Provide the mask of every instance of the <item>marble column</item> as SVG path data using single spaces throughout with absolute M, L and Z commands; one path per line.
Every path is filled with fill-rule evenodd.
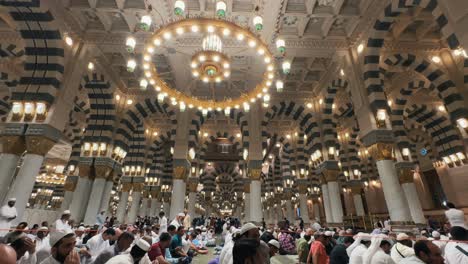
M 148 213 L 148 205 L 149 199 L 148 197 L 144 197 L 142 200 L 141 206 L 138 214 L 142 217 L 146 217 Z
M 151 199 L 150 212 L 150 216 L 153 217 L 157 216 L 159 214 L 159 210 L 158 205 L 160 206 L 160 204 L 158 202 L 157 198 L 153 198 Z
M 131 223 L 131 224 L 135 223 L 140 206 L 140 202 L 141 200 L 143 187 L 142 184 L 136 184 L 133 186 L 132 199 L 132 200 L 130 208 L 128 215 L 128 219 L 127 223 Z
M 170 209 L 170 219 L 174 219 L 178 213 L 182 213 L 184 210 L 185 195 L 186 189 L 186 185 L 185 181 L 181 178 L 175 178 L 173 181 L 171 200 Z
M 380 178 L 387 206 L 391 221 L 402 222 L 406 222 L 411 221 L 411 217 L 406 199 L 405 194 L 399 182 L 399 179 L 395 169 L 394 163 L 391 156 L 392 145 L 385 143 L 377 143 L 369 147 L 369 151 L 373 157 L 377 160 L 376 163 Z
M 189 192 L 188 212 L 188 213 L 192 218 L 195 217 L 195 207 L 197 194 L 194 192 Z
M 250 184 L 250 221 L 260 224 L 262 221 L 263 216 L 262 215 L 261 193 L 261 184 L 259 180 L 252 180 Z
M 0 169 L 1 167 L 0 174 L 0 202 L 4 201 L 4 196 L 7 192 L 9 187 L 20 157 L 14 154 L 4 153 L 2 153 L 0 157 Z
M 88 203 L 85 214 L 84 223 L 86 225 L 93 225 L 97 222 L 97 218 L 96 218 L 99 212 L 100 206 L 100 202 L 102 198 L 106 183 L 106 179 L 104 178 L 95 178 L 94 183 L 93 181 L 91 192 L 88 201 Z
M 62 212 L 69 209 L 73 198 L 75 189 L 76 189 L 79 176 L 76 176 L 70 175 L 66 177 L 66 180 L 64 186 L 64 196 L 63 200 L 61 204 L 60 211 Z
M 122 189 L 120 196 L 119 202 L 117 208 L 116 217 L 118 222 L 120 223 L 124 223 L 125 218 L 125 214 L 127 210 L 127 207 L 129 195 L 128 189 Z
M 320 211 L 320 205 L 318 199 L 317 199 L 313 201 L 313 205 L 314 217 L 316 221 L 320 221 L 320 216 L 321 218 Z
M 292 225 L 293 224 L 295 220 L 293 216 L 294 215 L 292 203 L 290 198 L 286 200 L 285 199 L 286 216 L 286 217 Z
M 26 146 L 24 140 L 21 136 L 3 136 L 0 138 L 2 141 L 3 152 L 0 156 L 0 201 L 3 206 L 3 201 L 10 185 L 13 176 L 17 167 L 21 154 L 26 150 Z
M 328 223 L 333 223 L 333 217 L 332 213 L 330 200 L 329 196 L 328 185 L 325 183 L 321 185 L 322 191 L 322 198 L 325 211 L 325 216 L 327 224 Z
M 112 180 L 112 179 L 108 180 L 107 180 L 105 185 L 104 192 L 102 198 L 102 202 L 101 200 L 99 212 L 104 211 L 106 216 L 109 207 L 109 203 L 112 195 L 112 190 L 114 183 Z
M 92 180 L 89 178 L 90 168 L 89 166 L 79 165 L 79 177 L 77 183 L 76 189 L 73 193 L 73 198 L 70 205 L 71 217 L 77 221 L 79 224 L 83 219 L 85 208 L 87 207 L 88 199 L 92 183 Z
M 412 164 L 407 164 L 407 166 L 403 165 L 403 163 L 397 163 L 396 166 L 398 170 L 399 178 L 400 183 L 405 195 L 408 205 L 411 217 L 413 221 L 417 224 L 426 224 L 427 222 L 425 218 L 416 187 L 414 181 L 414 173 L 413 169 L 414 165 Z
M 163 211 L 164 211 L 166 216 L 170 215 L 170 205 L 168 201 L 164 201 L 163 204 Z
M 34 185 L 36 176 L 38 175 L 39 171 L 44 159 L 44 155 L 29 153 L 24 156 L 22 165 L 18 173 L 12 186 L 9 190 L 8 194 L 8 198 L 16 198 L 16 202 L 15 206 L 17 211 L 17 217 L 14 222 L 19 222 L 21 221 Z
M 250 212 L 251 214 L 250 207 L 250 193 L 245 192 L 244 205 L 244 212 L 245 214 L 244 219 L 244 223 L 252 221 L 251 220 Z M 250 191 L 250 188 L 249 189 Z
M 303 181 L 298 181 L 299 189 L 299 206 L 302 220 L 303 220 L 306 225 L 310 224 L 309 212 L 307 202 L 307 182 Z
M 334 223 L 342 223 L 343 221 L 343 211 L 340 192 L 340 188 L 338 182 L 336 181 L 330 181 L 332 182 L 328 182 L 329 200 L 330 199 L 331 208 L 333 220 Z
M 351 190 L 353 199 L 354 206 L 356 211 L 356 215 L 359 216 L 364 216 L 365 214 L 362 197 L 361 196 L 361 187 L 359 186 L 351 186 Z

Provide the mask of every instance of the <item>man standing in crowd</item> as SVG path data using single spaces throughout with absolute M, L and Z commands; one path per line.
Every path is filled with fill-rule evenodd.
M 56 230 L 50 233 L 50 240 L 51 252 L 50 256 L 39 264 L 80 264 L 80 259 L 79 255 L 75 250 L 76 239 L 74 233 L 61 230 Z
M 55 229 L 60 230 L 64 230 L 67 232 L 71 230 L 73 230 L 72 229 L 68 222 L 70 220 L 71 214 L 69 210 L 65 210 L 62 214 L 60 218 L 55 221 Z
M 329 257 L 326 252 L 325 247 L 328 243 L 330 238 L 323 233 L 321 232 L 316 232 L 314 235 L 315 241 L 312 243 L 308 258 L 307 259 L 307 264 L 328 264 L 329 262 Z
M 430 241 L 428 240 L 420 240 L 415 243 L 414 248 L 415 255 L 410 256 L 403 259 L 399 262 L 394 262 L 400 264 L 421 264 L 425 263 L 430 264 L 444 264 L 444 259 L 439 248 Z
M 131 245 L 134 241 L 134 236 L 132 233 L 128 232 L 124 232 L 118 236 L 117 241 L 116 243 L 108 248 L 98 255 L 96 259 L 93 263 L 94 264 L 104 264 L 110 259 L 115 256 L 119 255 L 126 251 Z
M 399 263 L 402 260 L 408 257 L 415 255 L 412 242 L 409 237 L 406 233 L 399 233 L 396 238 L 397 242 L 396 243 L 392 248 L 390 253 L 391 257 L 395 263 Z

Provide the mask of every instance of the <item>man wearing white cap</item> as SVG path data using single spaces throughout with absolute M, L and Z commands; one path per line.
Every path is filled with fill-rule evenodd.
M 268 245 L 270 249 L 269 253 L 270 257 L 270 258 L 276 255 L 278 252 L 280 248 L 280 245 L 278 241 L 274 239 L 273 239 L 268 242 Z
M 362 257 L 367 250 L 371 243 L 371 237 L 369 234 L 363 233 L 359 232 L 361 233 L 359 233 L 353 237 L 355 240 L 353 244 L 352 244 L 346 249 L 349 256 L 350 257 L 349 262 L 351 264 L 362 264 Z
M 69 224 L 68 225 L 68 221 L 70 218 L 71 214 L 69 210 L 65 210 L 62 214 L 60 219 L 57 219 L 55 222 L 55 229 L 59 230 L 63 230 L 67 232 L 69 232 L 72 230 Z
M 150 247 L 149 243 L 142 239 L 140 239 L 136 241 L 134 245 L 131 249 L 129 253 L 116 256 L 107 261 L 106 264 L 137 264 L 135 263 L 141 264 L 148 263 L 149 259 L 144 257 L 147 253 L 149 251 Z
M 37 263 L 39 263 L 50 255 L 50 250 L 51 250 L 49 238 L 48 233 L 49 232 L 48 228 L 43 226 L 38 229 L 36 234 L 34 237 L 36 247 Z
M 373 236 L 371 240 L 371 244 L 363 256 L 363 264 L 393 264 L 395 263 L 389 255 L 391 247 L 391 241 L 389 237 L 383 234 L 378 234 Z
M 441 251 L 442 255 L 444 255 L 445 251 L 446 242 L 442 241 L 441 238 L 441 234 L 437 231 L 433 231 L 431 235 L 434 240 L 432 241 Z
M 234 243 L 236 239 L 236 238 L 235 234 L 229 244 L 225 244 L 220 254 L 219 263 L 220 264 L 232 264 L 233 262 L 233 251 Z M 256 226 L 252 223 L 245 223 L 241 228 L 239 232 L 239 239 L 243 237 L 259 240 L 260 236 L 258 227 Z
M 416 255 L 415 254 L 413 247 L 412 249 L 413 244 L 411 240 L 407 234 L 403 233 L 399 233 L 396 238 L 397 242 L 392 248 L 391 251 L 390 255 L 394 262 L 397 263 L 408 257 Z
M 3 237 L 8 233 L 11 226 L 11 222 L 17 217 L 17 211 L 15 207 L 14 206 L 16 202 L 16 198 L 10 198 L 7 203 L 7 204 L 1 207 L 0 212 L 0 237 Z
M 56 230 L 51 232 L 50 236 L 50 240 L 49 240 L 51 248 L 50 252 L 50 256 L 39 264 L 59 264 L 63 263 L 70 264 L 80 264 L 80 260 L 79 255 L 74 249 L 76 242 L 76 238 L 73 232 Z
M 179 213 L 170 224 L 170 225 L 174 225 L 176 228 L 176 230 L 179 226 L 183 225 L 183 220 L 185 216 L 185 214 L 183 213 Z

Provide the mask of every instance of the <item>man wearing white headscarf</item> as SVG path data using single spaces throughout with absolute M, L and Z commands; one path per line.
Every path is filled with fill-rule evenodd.
M 185 214 L 184 213 L 180 213 L 172 220 L 173 221 L 169 224 L 175 226 L 176 228 L 176 230 L 179 226 L 183 226 L 183 219 L 185 218 Z
M 3 237 L 8 233 L 11 226 L 11 222 L 17 217 L 17 211 L 15 207 L 14 206 L 16 202 L 16 198 L 10 198 L 7 203 L 7 204 L 1 207 L 0 210 L 0 237 Z
M 432 234 L 432 238 L 435 239 L 431 242 L 434 244 L 441 250 L 442 255 L 446 254 L 445 253 L 445 247 L 447 243 L 446 242 L 441 240 L 441 234 L 437 231 L 433 231 Z
M 414 249 L 412 248 L 413 244 L 412 241 L 406 233 L 399 233 L 396 238 L 397 242 L 392 248 L 390 253 L 391 257 L 395 263 L 398 263 L 404 259 L 415 255 Z
M 382 234 L 378 234 L 373 236 L 371 240 L 371 244 L 363 256 L 363 264 L 396 264 L 389 255 L 391 247 L 391 243 L 389 237 Z
M 355 237 L 354 235 L 355 242 L 347 248 L 347 252 L 349 257 L 350 257 L 349 262 L 351 264 L 362 264 L 362 257 L 367 250 L 371 243 L 370 235 L 365 233 L 358 233 Z

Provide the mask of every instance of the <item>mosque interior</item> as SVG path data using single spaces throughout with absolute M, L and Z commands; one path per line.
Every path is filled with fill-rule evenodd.
M 8 0 L 0 2 L 0 202 L 15 197 L 18 217 L 30 223 L 47 218 L 51 222 L 65 210 L 70 210 L 74 221 L 94 224 L 97 214 L 103 211 L 121 222 L 134 222 L 138 216 L 155 216 L 162 210 L 172 218 L 185 209 L 193 216 L 234 216 L 245 221 L 273 223 L 286 219 L 293 221 L 299 217 L 307 224 L 316 221 L 330 225 L 343 225 L 371 229 L 376 221 L 389 218 L 395 226 L 426 225 L 428 217 L 443 221 L 445 203 L 451 202 L 468 214 L 468 54 L 468 1 L 416 0 L 117 0 Z

